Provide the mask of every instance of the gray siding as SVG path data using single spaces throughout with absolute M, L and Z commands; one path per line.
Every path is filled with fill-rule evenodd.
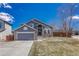
M 5 25 L 4 21 L 0 20 L 1 25 L 0 32 L 4 30 L 5 30 Z
M 38 26 L 39 24 L 42 25 L 42 36 L 54 36 L 52 34 L 53 33 L 53 29 L 50 27 L 44 24 L 42 24 L 38 22 L 33 22 L 33 21 L 30 22 L 29 23 L 27 23 L 30 26 L 32 27 L 32 24 L 34 24 L 33 28 L 37 29 L 38 30 Z M 50 30 L 45 30 L 45 29 L 50 29 Z M 48 33 L 46 33 L 48 31 Z M 45 31 L 47 31 L 45 32 Z
M 38 23 L 30 22 L 26 24 L 32 27 L 32 24 L 34 24 L 34 27 L 33 28 L 37 29 Z

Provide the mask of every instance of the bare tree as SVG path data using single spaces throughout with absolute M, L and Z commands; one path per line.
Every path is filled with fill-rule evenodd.
M 58 9 L 58 14 L 62 22 L 62 29 L 65 33 L 66 31 L 66 37 L 68 34 L 68 32 L 72 32 L 72 28 L 71 25 L 72 21 L 72 17 L 74 14 L 74 12 L 76 8 L 75 9 L 76 5 L 77 4 L 72 3 L 74 4 L 70 3 L 71 4 L 66 3 L 65 4 L 61 4 L 61 5 Z

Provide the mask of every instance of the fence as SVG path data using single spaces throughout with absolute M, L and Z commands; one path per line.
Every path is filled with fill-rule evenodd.
M 71 37 L 72 33 L 68 32 L 53 32 L 53 36 L 60 37 Z
M 6 36 L 6 41 L 13 41 L 14 39 L 14 35 L 10 35 Z

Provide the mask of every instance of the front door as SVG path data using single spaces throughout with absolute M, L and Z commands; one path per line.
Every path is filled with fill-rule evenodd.
M 38 36 L 42 36 L 42 25 L 38 25 Z

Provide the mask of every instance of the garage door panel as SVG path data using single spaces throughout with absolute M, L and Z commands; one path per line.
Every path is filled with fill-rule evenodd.
M 18 40 L 33 40 L 34 38 L 34 33 L 18 33 L 17 36 Z

